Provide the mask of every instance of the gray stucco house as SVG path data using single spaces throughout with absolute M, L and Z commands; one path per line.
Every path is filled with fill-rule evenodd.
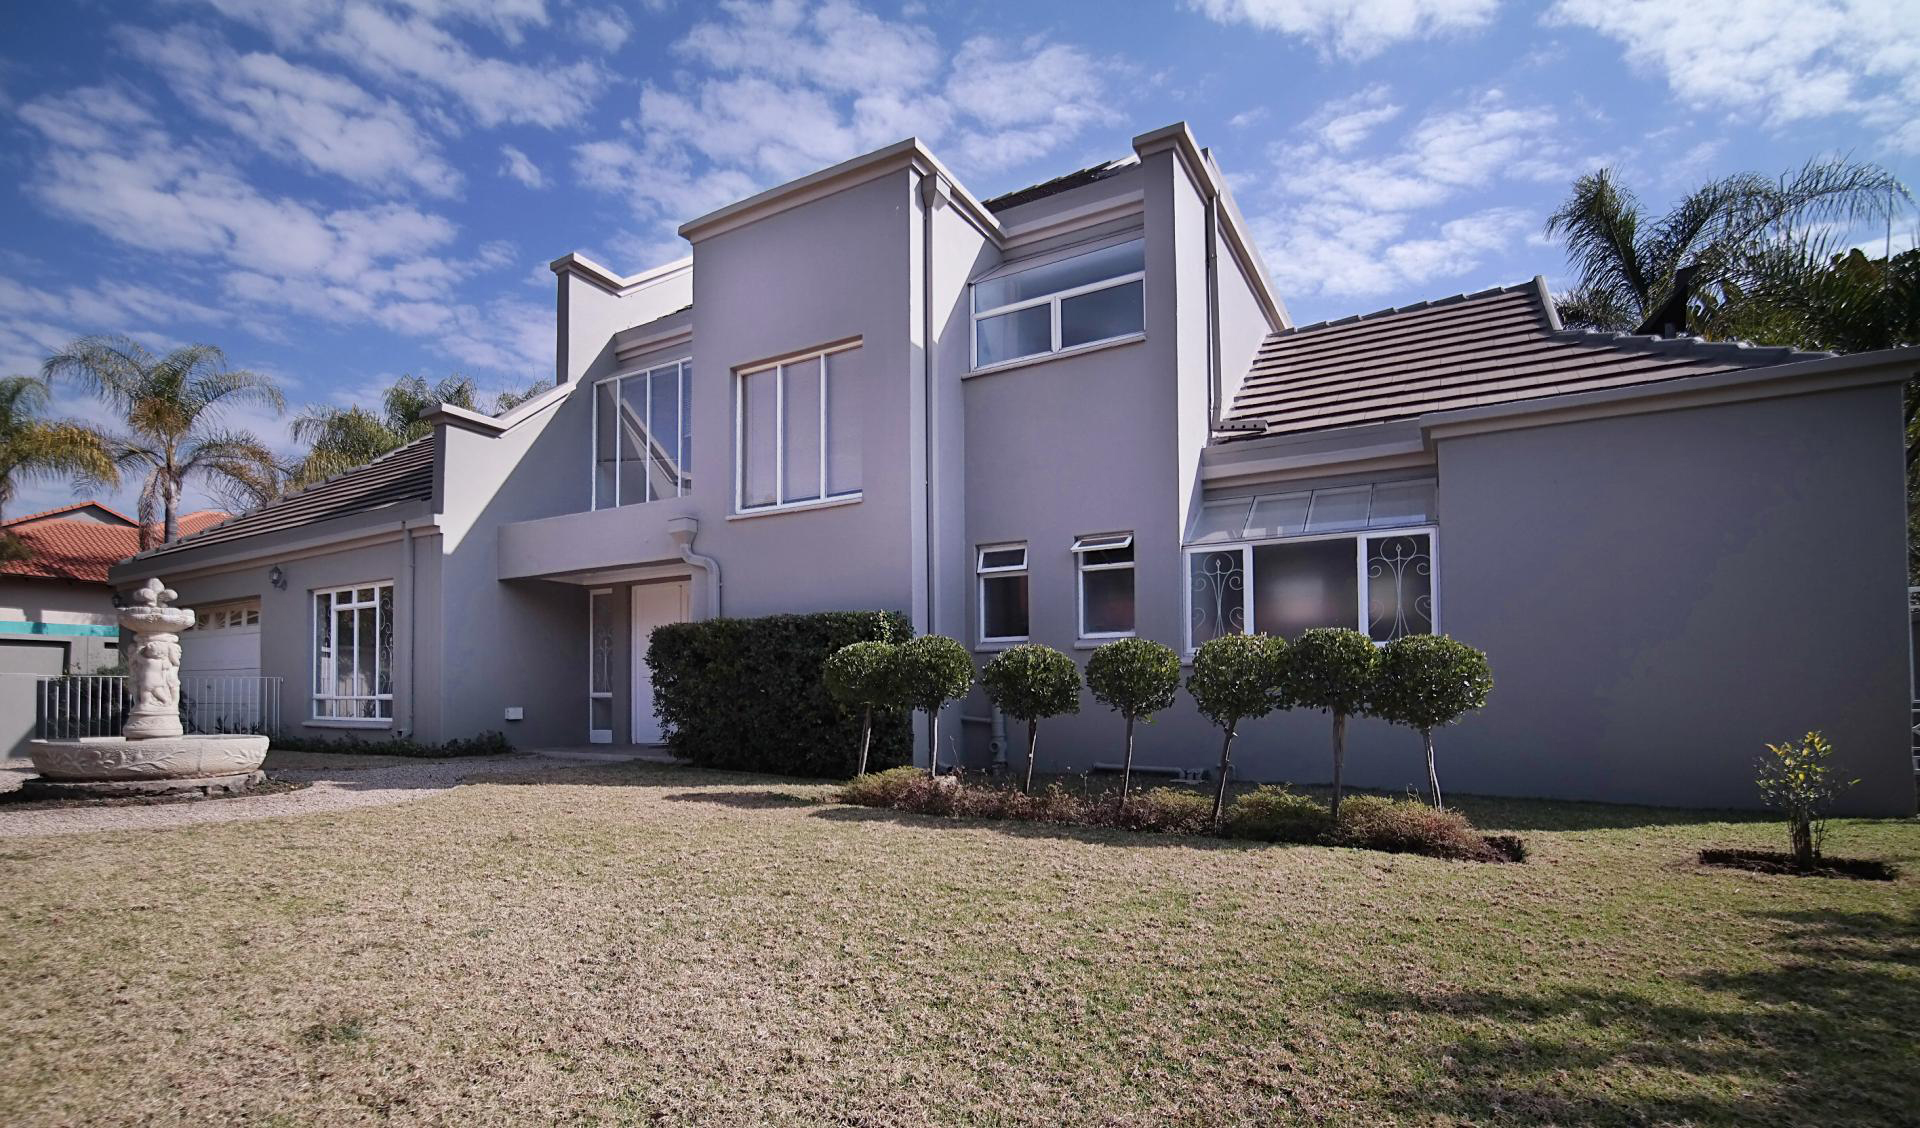
M 1563 330 L 1541 280 L 1317 325 L 1293 325 L 1211 155 L 1179 124 L 1134 139 L 1133 155 L 990 201 L 976 200 L 919 141 L 907 140 L 740 201 L 681 226 L 692 257 L 625 277 L 574 254 L 557 260 L 556 386 L 497 420 L 444 406 L 433 435 L 362 469 L 122 564 L 112 576 L 123 587 L 162 574 L 189 605 L 259 601 L 259 670 L 284 677 L 293 731 L 398 730 L 432 741 L 498 728 L 525 746 L 657 741 L 643 648 L 654 625 L 691 617 L 850 608 L 900 608 L 923 630 L 960 637 L 981 656 L 1027 638 L 1079 653 L 1133 632 L 1186 650 L 1218 632 L 1350 625 L 1380 638 L 1439 629 L 1488 650 L 1499 682 L 1491 707 L 1443 737 L 1443 773 L 1451 791 L 1674 804 L 1750 806 L 1759 745 L 1824 728 L 1860 784 L 1847 801 L 1855 811 L 1913 812 L 1901 389 L 1920 364 L 1910 352 L 1843 356 Z M 1327 719 L 1297 712 L 1248 726 L 1240 759 L 1247 777 L 1312 782 L 1326 777 Z M 1397 789 L 1422 778 L 1416 738 L 1362 722 L 1348 753 L 1353 781 Z M 1184 704 L 1141 732 L 1140 763 L 1197 771 L 1216 757 L 1214 732 Z M 1049 725 L 1043 767 L 1080 770 L 1116 758 L 1118 721 L 1090 702 L 1080 717 Z M 960 704 L 954 757 L 985 765 L 1002 730 L 978 695 Z

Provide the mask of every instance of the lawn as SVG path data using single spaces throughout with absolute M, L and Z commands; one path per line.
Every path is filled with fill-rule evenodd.
M 1920 1113 L 1920 822 L 1841 821 L 1831 851 L 1901 861 L 1907 873 L 1893 884 L 1775 877 L 1697 867 L 1699 846 L 1780 846 L 1776 825 L 1630 808 L 1462 800 L 1486 829 L 1520 828 L 1534 849 L 1527 865 L 1476 865 L 1351 851 L 939 821 L 827 804 L 828 787 L 649 765 L 554 769 L 522 781 L 479 783 L 405 805 L 285 820 L 0 842 L 10 881 L 0 920 L 0 1123 L 340 1123 L 989 1124 L 1911 1124 Z

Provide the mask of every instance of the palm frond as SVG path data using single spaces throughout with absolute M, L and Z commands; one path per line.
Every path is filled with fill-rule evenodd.
M 1651 295 L 1651 284 L 1646 274 L 1637 235 L 1644 219 L 1640 203 L 1632 193 L 1618 184 L 1609 168 L 1579 176 L 1567 200 L 1547 219 L 1545 234 L 1563 239 L 1576 277 L 1576 290 L 1592 295 L 1603 295 L 1608 307 L 1646 308 Z
M 49 383 L 58 378 L 73 379 L 84 387 L 123 408 L 128 407 L 141 392 L 148 372 L 154 364 L 154 355 L 132 338 L 115 335 L 97 335 L 78 338 L 47 359 L 42 366 L 42 378 Z

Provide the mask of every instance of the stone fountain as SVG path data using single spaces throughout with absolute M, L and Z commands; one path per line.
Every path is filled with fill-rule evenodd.
M 31 741 L 28 750 L 39 776 L 24 782 L 23 790 L 45 797 L 117 797 L 177 793 L 223 794 L 244 791 L 265 778 L 260 768 L 270 743 L 267 735 L 185 735 L 180 719 L 180 633 L 196 622 L 193 610 L 168 605 L 178 594 L 151 578 L 135 595 L 135 604 L 119 613 L 120 625 L 135 636 L 128 663 L 132 702 L 120 737 Z

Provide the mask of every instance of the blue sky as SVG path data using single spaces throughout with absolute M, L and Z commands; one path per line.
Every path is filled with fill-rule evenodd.
M 186 0 L 135 4 L 78 1 L 0 10 L 0 367 L 21 374 L 77 333 L 128 332 L 158 348 L 195 340 L 221 344 L 234 363 L 274 374 L 294 402 L 365 403 L 399 373 L 467 373 L 492 389 L 552 380 L 552 259 L 574 249 L 628 272 L 685 254 L 678 223 L 746 194 L 909 135 L 921 135 L 982 198 L 1129 151 L 1131 136 L 1182 119 L 1217 154 L 1296 320 L 1305 322 L 1564 271 L 1541 223 L 1577 173 L 1610 164 L 1657 209 L 1704 178 L 1740 169 L 1777 173 L 1834 151 L 1884 163 L 1911 183 L 1920 166 L 1920 22 L 1906 0 L 1565 0 L 1541 6 L 1474 0 L 1210 0 L 1153 4 L 611 3 L 600 0 Z M 228 420 L 291 452 L 284 421 L 245 410 Z M 27 488 L 12 513 L 68 501 L 66 486 Z M 63 390 L 62 411 L 101 413 Z

